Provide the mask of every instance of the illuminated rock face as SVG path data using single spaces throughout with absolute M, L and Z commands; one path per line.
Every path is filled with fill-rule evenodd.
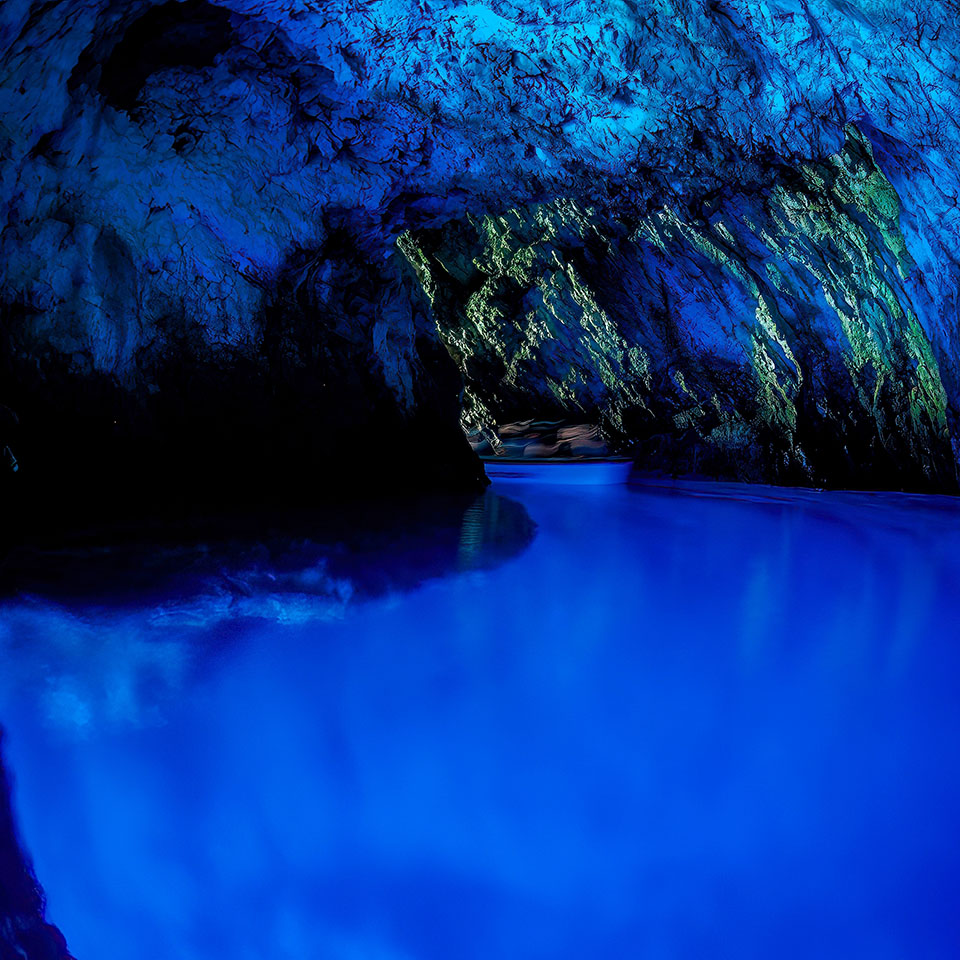
M 442 337 L 465 375 L 465 422 L 479 428 L 534 416 L 595 420 L 622 448 L 635 450 L 642 466 L 689 473 L 786 483 L 950 489 L 956 477 L 947 389 L 955 355 L 933 347 L 918 316 L 923 283 L 900 228 L 901 209 L 897 193 L 878 167 L 868 141 L 851 125 L 844 148 L 824 161 L 766 172 L 759 183 L 731 185 L 703 204 L 696 215 L 664 207 L 629 223 L 599 217 L 573 200 L 535 206 L 409 235 L 401 242 L 432 300 Z
M 21 475 L 49 474 L 82 460 L 92 477 L 139 465 L 141 474 L 264 482 L 294 473 L 307 480 L 387 462 L 389 476 L 465 485 L 477 472 L 457 429 L 459 380 L 436 332 L 437 320 L 467 380 L 467 407 L 479 418 L 548 401 L 559 408 L 596 411 L 614 435 L 644 444 L 645 456 L 678 470 L 710 468 L 753 478 L 954 489 L 959 232 L 957 194 L 959 18 L 931 5 L 860 0 L 704 0 L 453 4 L 406 0 L 342 3 L 259 0 L 138 2 L 9 0 L 0 7 L 0 176 L 3 331 L 0 401 L 18 413 Z

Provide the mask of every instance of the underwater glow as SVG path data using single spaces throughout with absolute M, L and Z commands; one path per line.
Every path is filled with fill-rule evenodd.
M 953 958 L 960 933 L 958 895 L 960 775 L 953 753 L 960 726 L 960 508 L 950 499 L 824 493 L 715 485 L 570 488 L 515 484 L 501 491 L 523 504 L 538 529 L 530 546 L 488 569 L 470 559 L 503 537 L 492 506 L 464 515 L 457 552 L 445 556 L 446 575 L 338 603 L 316 617 L 284 616 L 284 594 L 262 604 L 270 580 L 255 578 L 233 616 L 221 601 L 167 624 L 162 644 L 151 631 L 165 598 L 100 600 L 99 610 L 35 596 L 6 606 L 5 621 L 34 619 L 29 645 L 6 635 L 0 705 L 23 834 L 49 898 L 48 914 L 81 960 L 191 960 L 210 957 L 411 960 L 620 957 L 669 958 Z M 137 678 L 115 689 L 124 706 L 111 712 L 86 693 L 111 676 Z M 426 535 L 416 548 L 428 556 L 436 539 Z M 54 695 L 69 680 L 74 698 Z

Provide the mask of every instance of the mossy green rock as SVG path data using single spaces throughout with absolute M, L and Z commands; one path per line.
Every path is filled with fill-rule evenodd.
M 822 162 L 775 166 L 760 179 L 721 190 L 698 207 L 654 209 L 632 220 L 612 218 L 571 200 L 517 208 L 504 215 L 465 219 L 440 229 L 407 234 L 399 241 L 432 304 L 441 337 L 462 372 L 466 386 L 464 422 L 474 428 L 530 417 L 595 418 L 615 445 L 637 452 L 642 467 L 779 483 L 954 490 L 956 465 L 949 429 L 953 413 L 940 371 L 945 343 L 935 344 L 922 325 L 910 286 L 917 269 L 901 228 L 899 195 L 879 166 L 867 137 L 850 124 L 842 149 Z

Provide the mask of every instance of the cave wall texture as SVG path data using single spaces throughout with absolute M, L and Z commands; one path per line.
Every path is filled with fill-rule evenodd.
M 468 426 L 541 415 L 597 419 L 616 444 L 635 450 L 642 465 L 674 471 L 803 484 L 956 490 L 958 453 L 960 222 L 960 4 L 955 0 L 643 0 L 456 3 L 431 0 L 167 0 L 6 0 L 0 7 L 0 405 L 23 482 L 61 484 L 66 471 L 102 493 L 146 483 L 185 490 L 353 484 L 374 470 L 382 483 L 470 485 L 479 472 L 458 428 L 461 401 Z
M 45 920 L 46 902 L 29 859 L 22 850 L 13 810 L 10 779 L 5 770 L 3 754 L 0 749 L 0 960 L 72 960 L 61 932 Z M 3 744 L 3 731 L 0 727 L 0 748 Z

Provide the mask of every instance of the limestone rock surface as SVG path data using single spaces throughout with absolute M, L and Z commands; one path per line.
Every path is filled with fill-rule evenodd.
M 843 148 L 825 160 L 765 172 L 762 181 L 725 187 L 696 213 L 665 207 L 633 220 L 612 219 L 571 200 L 531 206 L 405 236 L 401 242 L 431 298 L 443 339 L 462 370 L 466 382 L 465 424 L 479 431 L 531 415 L 597 421 L 616 446 L 636 454 L 641 466 L 681 473 L 795 484 L 951 489 L 955 482 L 955 340 L 931 306 L 928 288 L 903 236 L 899 195 L 879 168 L 871 144 L 851 125 Z
M 463 377 L 469 418 L 547 416 L 536 404 L 598 412 L 608 433 L 675 471 L 702 470 L 792 482 L 955 489 L 960 156 L 960 9 L 956 0 L 612 0 L 487 0 L 309 0 L 6 0 L 0 13 L 0 401 L 18 418 L 5 440 L 21 466 L 18 483 L 72 491 L 81 480 L 102 497 L 152 485 L 155 495 L 270 489 L 408 479 L 414 486 L 474 484 L 479 470 L 457 426 Z

